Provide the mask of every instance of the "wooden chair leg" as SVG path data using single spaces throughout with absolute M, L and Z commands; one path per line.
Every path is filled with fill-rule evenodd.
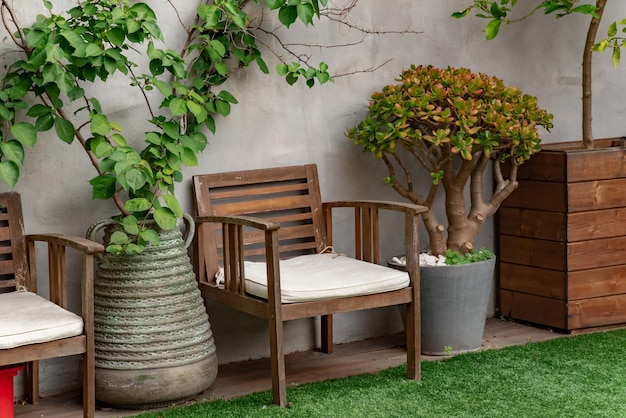
M 83 412 L 84 418 L 95 418 L 95 359 L 94 352 L 92 351 L 83 355 L 83 398 Z
M 39 404 L 39 361 L 25 363 L 26 385 L 27 395 L 30 400 L 32 404 Z
M 329 354 L 333 352 L 333 315 L 325 315 L 321 317 L 321 351 Z
M 407 377 L 410 379 L 419 380 L 421 373 L 420 354 L 421 356 L 421 330 L 420 317 L 418 309 L 419 305 L 416 303 L 412 302 L 407 304 L 406 323 L 407 367 Z
M 286 392 L 286 377 L 284 351 L 284 341 L 283 324 L 282 320 L 278 320 L 274 317 L 269 319 L 270 348 L 272 383 L 272 387 L 273 403 L 282 407 L 287 407 Z

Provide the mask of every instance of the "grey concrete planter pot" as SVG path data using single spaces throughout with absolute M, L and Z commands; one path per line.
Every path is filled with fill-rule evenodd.
M 491 287 L 493 280 L 496 258 L 475 263 L 459 265 L 429 266 L 420 267 L 421 285 L 421 321 L 422 353 L 428 355 L 444 355 L 477 350 L 481 347 Z

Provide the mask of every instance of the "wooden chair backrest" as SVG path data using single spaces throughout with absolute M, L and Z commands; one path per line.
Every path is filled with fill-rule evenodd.
M 280 258 L 287 258 L 303 254 L 317 253 L 325 248 L 327 241 L 316 165 L 311 165 L 297 166 L 214 174 L 199 175 L 193 176 L 194 192 L 198 216 L 216 216 L 235 215 L 252 216 L 279 223 Z M 207 277 L 212 278 L 222 261 L 222 229 L 219 223 L 204 223 L 199 225 L 197 233 L 199 265 L 199 279 L 203 282 Z M 258 259 L 264 255 L 264 236 L 260 231 L 244 230 L 244 252 L 246 259 Z
M 14 192 L 0 194 L 0 292 L 14 291 L 18 286 L 24 286 L 28 289 L 34 291 L 30 282 L 26 242 L 24 232 L 24 226 L 21 202 L 19 194 Z

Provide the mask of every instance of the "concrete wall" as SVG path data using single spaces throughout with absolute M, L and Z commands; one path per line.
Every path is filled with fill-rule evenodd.
M 237 73 L 225 87 L 239 99 L 230 117 L 218 121 L 218 128 L 198 167 L 185 170 L 186 179 L 176 193 L 187 211 L 192 211 L 190 178 L 191 174 L 308 163 L 318 163 L 323 200 L 360 198 L 397 199 L 394 191 L 381 184 L 385 171 L 383 164 L 353 145 L 344 135 L 346 128 L 354 125 L 364 116 L 370 93 L 388 83 L 410 64 L 432 64 L 436 66 L 462 66 L 501 77 L 509 85 L 515 85 L 526 93 L 538 96 L 540 105 L 554 114 L 555 129 L 543 136 L 545 143 L 580 139 L 580 63 L 588 18 L 574 15 L 556 22 L 553 17 L 539 14 L 523 24 L 503 27 L 497 40 L 486 42 L 483 31 L 485 21 L 474 18 L 455 20 L 448 15 L 467 4 L 469 0 L 360 0 L 350 17 L 351 23 L 377 30 L 403 30 L 407 28 L 422 33 L 414 34 L 372 36 L 349 48 L 311 49 L 312 61 L 325 60 L 337 74 L 375 67 L 391 59 L 377 71 L 336 78 L 335 83 L 310 89 L 303 85 L 289 86 L 276 75 L 263 75 L 253 68 Z M 111 203 L 92 200 L 88 180 L 96 175 L 78 144 L 66 145 L 46 135 L 28 155 L 17 190 L 23 197 L 27 232 L 54 231 L 82 235 L 92 223 L 117 213 Z M 209 313 L 215 336 L 220 364 L 268 355 L 266 328 L 264 322 L 212 304 Z M 609 54 L 595 56 L 595 137 L 624 135 L 622 93 L 626 85 L 623 68 L 612 69 Z M 336 342 L 345 342 L 399 332 L 401 325 L 398 313 L 390 308 L 339 316 L 336 320 Z M 116 111 L 113 115 L 125 127 L 127 136 L 141 138 L 141 122 L 148 117 L 141 105 L 141 97 L 130 95 L 124 83 L 114 80 L 96 89 L 105 107 Z M 325 21 L 305 30 L 300 24 L 282 34 L 285 40 L 313 44 L 344 44 L 362 39 L 356 31 Z M 44 362 L 42 393 L 51 394 L 76 387 L 76 361 Z M 286 327 L 286 351 L 308 350 L 316 344 L 317 321 L 289 322 Z M 158 11 L 169 47 L 176 50 L 181 42 L 181 27 L 166 0 L 145 0 Z M 385 257 L 401 252 L 402 236 L 397 221 L 388 221 L 393 231 L 385 236 Z M 30 22 L 42 9 L 40 0 L 20 0 L 18 7 L 22 23 Z M 475 245 L 493 247 L 494 239 L 493 224 L 490 220 Z M 626 16 L 626 4 L 612 1 L 604 15 L 618 19 Z M 184 20 L 191 13 L 196 2 L 174 0 Z M 0 52 L 5 52 L 9 41 L 1 36 Z M 72 1 L 55 1 L 55 11 Z M 271 69 L 278 63 L 268 54 L 266 58 Z

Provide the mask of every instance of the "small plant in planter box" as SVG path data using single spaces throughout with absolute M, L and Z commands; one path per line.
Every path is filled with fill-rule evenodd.
M 428 235 L 430 252 L 437 256 L 453 251 L 463 255 L 473 251 L 473 241 L 487 218 L 495 213 L 504 199 L 517 187 L 517 168 L 539 150 L 540 138 L 538 127 L 552 128 L 552 115 L 539 108 L 535 97 L 524 94 L 517 88 L 505 86 L 501 79 L 484 74 L 476 74 L 465 68 L 437 68 L 430 66 L 412 66 L 400 75 L 396 84 L 391 84 L 372 94 L 367 115 L 360 123 L 347 131 L 347 136 L 363 147 L 363 151 L 371 153 L 384 162 L 390 172 L 384 181 L 403 197 L 416 204 L 431 208 L 440 189 L 444 190 L 447 226 L 442 223 L 434 211 L 430 210 L 422 215 Z M 413 180 L 415 164 L 422 166 L 430 175 L 426 194 L 414 187 L 425 182 Z M 490 162 L 494 163 L 496 186 L 494 192 L 483 190 L 483 179 Z M 505 179 L 499 165 L 507 159 L 513 164 L 509 177 Z M 466 202 L 465 191 L 469 183 L 470 201 Z

